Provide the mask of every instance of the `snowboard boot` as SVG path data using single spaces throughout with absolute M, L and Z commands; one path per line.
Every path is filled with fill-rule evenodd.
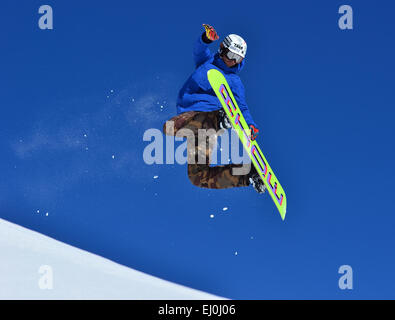
M 254 166 L 251 163 L 251 170 L 249 174 L 248 173 L 248 178 L 250 183 L 258 193 L 262 194 L 265 192 L 266 188 L 265 184 L 264 183 L 260 177 Z
M 232 128 L 232 127 L 231 123 L 224 110 L 222 109 L 220 109 L 218 115 L 218 124 L 219 128 L 223 129 L 227 129 Z

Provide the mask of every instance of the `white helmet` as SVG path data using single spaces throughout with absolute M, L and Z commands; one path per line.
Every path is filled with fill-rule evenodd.
M 225 48 L 226 48 L 231 52 L 240 56 L 244 59 L 246 54 L 247 49 L 247 45 L 244 39 L 238 35 L 234 34 L 230 34 L 222 42 Z

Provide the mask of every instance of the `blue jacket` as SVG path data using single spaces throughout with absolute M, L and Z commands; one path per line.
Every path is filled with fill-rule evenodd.
M 185 83 L 178 94 L 177 105 L 177 114 L 189 111 L 198 111 L 209 112 L 221 109 L 222 107 L 207 78 L 207 71 L 213 68 L 217 69 L 223 73 L 228 83 L 248 125 L 252 124 L 257 127 L 248 109 L 245 98 L 245 89 L 238 74 L 242 69 L 245 62 L 244 60 L 239 64 L 231 68 L 227 67 L 223 60 L 220 58 L 218 53 L 212 54 L 209 49 L 207 44 L 203 41 L 201 35 L 195 44 L 193 53 L 196 69 Z

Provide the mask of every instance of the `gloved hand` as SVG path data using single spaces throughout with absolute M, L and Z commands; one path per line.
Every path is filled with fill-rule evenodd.
M 254 141 L 257 137 L 259 133 L 259 129 L 255 127 L 255 126 L 251 124 L 250 126 L 249 124 L 249 126 L 251 133 L 251 140 Z
M 203 26 L 205 29 L 205 34 L 206 38 L 210 41 L 214 41 L 219 39 L 219 37 L 217 33 L 213 27 L 207 24 L 203 24 Z

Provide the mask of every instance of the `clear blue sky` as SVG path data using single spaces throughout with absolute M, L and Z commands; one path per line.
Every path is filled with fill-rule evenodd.
M 159 277 L 229 298 L 244 299 L 336 299 L 395 298 L 394 218 L 394 76 L 395 54 L 393 13 L 395 6 L 387 1 L 231 1 L 224 2 L 108 1 L 7 1 L 0 4 L 0 91 L 1 95 L 0 142 L 0 217 L 33 229 L 65 242 Z M 192 45 L 202 30 L 201 23 L 213 24 L 222 38 L 229 33 L 241 34 L 248 43 L 246 65 L 241 74 L 250 110 L 261 130 L 260 145 L 287 193 L 288 207 L 286 221 L 282 222 L 270 197 L 257 195 L 251 188 L 218 191 L 199 189 L 190 184 L 185 165 L 146 165 L 142 159 L 144 130 L 161 127 L 163 122 L 175 114 L 175 100 L 179 89 L 193 70 Z M 338 7 L 347 3 L 354 8 L 354 30 L 343 31 L 338 28 Z M 54 11 L 54 30 L 40 30 L 38 9 L 41 4 L 50 4 Z M 354 272 L 354 290 L 342 291 L 338 286 L 340 265 L 350 265 Z

